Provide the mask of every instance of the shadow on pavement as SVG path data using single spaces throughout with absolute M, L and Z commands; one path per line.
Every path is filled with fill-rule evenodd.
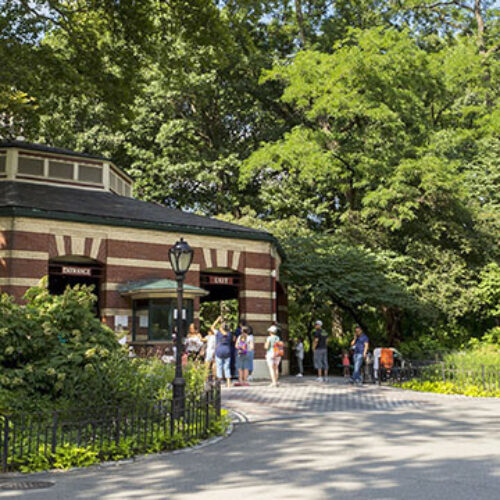
M 251 496 L 260 498 L 421 499 L 498 499 L 500 490 L 500 425 L 498 419 L 499 404 L 477 409 L 469 403 L 422 410 L 334 412 L 287 420 L 278 420 L 238 425 L 231 437 L 211 446 L 196 451 L 158 456 L 150 459 L 109 469 L 45 475 L 58 483 L 50 492 L 39 491 L 33 498 L 40 500 L 47 498 L 104 499 L 229 498 L 242 500 Z

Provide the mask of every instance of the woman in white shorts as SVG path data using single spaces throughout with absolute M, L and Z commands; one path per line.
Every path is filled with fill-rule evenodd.
M 266 363 L 267 363 L 271 379 L 271 383 L 270 385 L 274 387 L 278 386 L 279 368 L 279 364 L 281 360 L 281 357 L 275 357 L 274 352 L 274 344 L 280 340 L 276 334 L 278 330 L 276 326 L 272 325 L 272 326 L 268 328 L 268 336 L 265 342 L 266 356 Z

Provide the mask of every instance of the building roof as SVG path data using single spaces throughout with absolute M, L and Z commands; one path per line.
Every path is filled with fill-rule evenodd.
M 180 232 L 256 240 L 269 241 L 278 245 L 274 237 L 269 233 L 239 225 L 162 206 L 155 204 L 113 194 L 109 192 L 69 188 L 65 187 L 14 181 L 1 181 L 0 186 L 0 215 L 20 216 L 53 219 L 96 224 L 122 226 L 176 232 Z
M 175 297 L 177 293 L 177 285 L 176 281 L 167 279 L 154 279 L 150 280 L 133 281 L 124 284 L 119 287 L 120 294 L 127 295 L 134 297 L 139 297 L 151 294 L 157 297 L 166 296 L 171 296 Z M 184 284 L 183 287 L 185 297 L 197 297 L 208 295 L 209 292 L 201 288 L 192 285 Z
M 92 159 L 109 162 L 113 162 L 111 159 L 96 155 L 86 154 L 88 153 L 77 152 L 70 150 L 61 148 L 57 148 L 35 143 L 27 143 L 27 142 L 12 140 L 14 141 L 10 141 L 0 142 L 0 148 L 17 148 L 30 151 L 36 151 L 55 154 L 61 155 L 65 155 L 73 157 L 78 157 Z

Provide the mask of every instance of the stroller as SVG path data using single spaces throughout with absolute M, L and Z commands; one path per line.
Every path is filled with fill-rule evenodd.
M 399 359 L 401 366 L 404 362 L 401 355 L 395 348 L 378 348 L 374 350 L 374 373 L 375 377 L 379 383 L 398 376 L 399 368 L 396 362 Z

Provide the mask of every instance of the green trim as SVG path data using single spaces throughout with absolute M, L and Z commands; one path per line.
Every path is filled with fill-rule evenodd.
M 167 289 L 170 290 L 177 291 L 177 283 L 175 280 L 165 279 L 151 279 L 149 280 L 142 280 L 130 282 L 124 284 L 119 287 L 119 292 L 131 292 L 139 290 L 144 291 L 149 291 L 163 290 Z M 183 289 L 188 291 L 192 291 L 205 292 L 202 288 L 192 285 L 184 284 Z
M 155 230 L 169 232 L 182 232 L 190 234 L 207 235 L 225 237 L 230 237 L 258 241 L 266 241 L 274 244 L 282 258 L 285 259 L 285 254 L 277 239 L 270 234 L 263 232 L 258 233 L 242 231 L 199 227 L 195 226 L 181 225 L 143 221 L 137 221 L 78 214 L 69 212 L 45 211 L 31 208 L 9 207 L 0 207 L 0 216 L 25 217 L 43 219 L 49 219 L 103 225 Z

